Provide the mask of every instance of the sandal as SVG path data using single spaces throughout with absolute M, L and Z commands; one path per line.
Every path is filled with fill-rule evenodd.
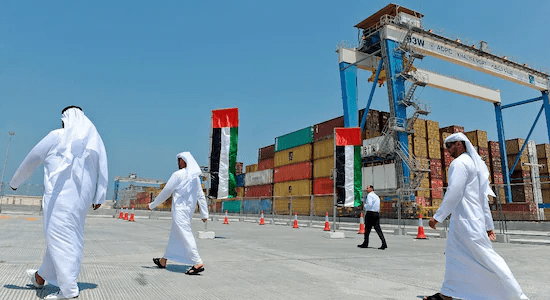
M 185 274 L 190 275 L 197 275 L 201 272 L 205 270 L 203 266 L 202 266 L 198 268 L 197 268 L 194 266 L 193 266 L 186 272 L 185 273 Z
M 436 294 L 422 298 L 425 300 L 445 300 L 445 299 L 441 293 L 436 293 Z
M 165 265 L 163 266 L 160 262 L 160 258 L 153 258 L 153 262 L 160 268 L 162 269 L 167 267 Z

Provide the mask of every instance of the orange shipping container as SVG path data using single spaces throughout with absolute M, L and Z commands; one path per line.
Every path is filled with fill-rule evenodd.
M 333 157 L 329 157 L 316 160 L 313 161 L 313 178 L 331 177 L 332 170 L 334 167 L 334 157 L 332 156 Z
M 312 144 L 305 144 L 297 147 L 275 152 L 274 159 L 274 167 L 278 167 L 291 164 L 308 161 L 312 161 Z
M 273 177 L 274 183 L 307 179 L 312 179 L 312 169 L 313 163 L 308 161 L 309 162 L 305 162 L 288 165 L 283 166 L 274 168 Z
M 274 167 L 274 158 L 267 158 L 269 159 L 260 160 L 258 163 L 258 171 L 260 171 L 268 169 L 273 169 Z
M 315 160 L 331 156 L 334 156 L 334 137 L 318 141 L 313 144 L 313 160 Z
M 276 183 L 274 184 L 273 193 L 274 197 L 289 196 L 297 196 L 312 195 L 312 180 L 299 180 L 297 181 L 291 181 Z

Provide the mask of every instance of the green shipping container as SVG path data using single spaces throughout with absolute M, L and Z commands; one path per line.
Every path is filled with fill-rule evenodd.
M 313 126 L 310 126 L 303 129 L 281 136 L 275 138 L 275 152 L 295 147 L 313 142 Z
M 241 201 L 235 200 L 230 200 L 226 201 L 223 201 L 223 209 L 224 213 L 226 211 L 229 213 L 240 213 L 241 209 Z

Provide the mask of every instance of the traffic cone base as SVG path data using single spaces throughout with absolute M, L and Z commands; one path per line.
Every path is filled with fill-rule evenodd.
M 123 217 L 123 212 L 121 208 L 118 218 L 118 219 L 122 219 Z
M 425 235 L 422 220 L 422 215 L 419 215 L 419 222 L 418 231 L 416 239 L 427 239 Z
M 226 211 L 224 219 L 223 224 L 229 224 L 228 221 L 227 211 Z
M 134 210 L 134 206 L 132 206 L 132 210 L 130 215 L 129 222 L 135 222 L 134 216 L 135 218 Z
M 124 214 L 124 216 L 123 220 L 126 220 L 127 222 L 128 218 L 128 214 L 127 207 Z
M 262 211 L 260 220 L 259 225 L 265 225 L 264 215 L 263 211 Z
M 358 234 L 364 234 L 365 232 L 365 228 L 363 214 L 362 212 L 360 215 L 360 222 Z
M 293 224 L 293 228 L 299 228 L 298 223 L 297 217 L 297 213 L 295 213 L 295 218 Z
M 330 225 L 328 217 L 328 212 L 326 213 L 325 224 L 324 231 L 330 231 Z

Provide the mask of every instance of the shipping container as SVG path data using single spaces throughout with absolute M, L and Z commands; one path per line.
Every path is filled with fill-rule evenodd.
M 332 175 L 332 171 L 334 167 L 334 157 L 332 156 L 333 157 L 328 157 L 320 159 L 314 160 L 313 163 L 313 178 L 316 178 L 329 177 Z
M 312 195 L 312 180 L 299 180 L 297 181 L 290 181 L 286 182 L 274 183 L 273 192 L 274 197 L 290 196 L 297 196 Z
M 264 185 L 273 183 L 273 171 L 272 169 L 269 169 L 265 170 L 248 173 L 245 173 L 245 181 L 244 183 L 246 187 L 260 185 Z
M 440 159 L 430 159 L 430 179 L 442 179 L 443 174 L 442 167 L 442 163 Z
M 550 144 L 538 144 L 540 145 L 536 145 L 537 155 L 538 158 L 550 158 Z
M 313 147 L 313 160 L 334 156 L 334 139 L 335 138 L 332 137 L 314 142 Z
M 275 152 L 283 151 L 284 150 L 297 147 L 306 144 L 313 143 L 313 126 L 310 126 L 303 129 L 281 136 L 275 138 Z
M 425 141 L 427 137 L 426 120 L 418 118 L 414 123 L 413 126 L 414 134 L 415 138 L 423 138 Z
M 362 140 L 369 139 L 377 137 L 381 135 L 379 131 L 371 130 L 365 130 L 361 132 L 361 138 Z
M 275 152 L 274 161 L 274 168 L 279 167 L 286 165 L 292 164 L 309 161 L 312 161 L 312 152 L 313 144 L 306 144 L 293 148 L 288 149 L 281 151 Z
M 342 116 L 314 125 L 313 128 L 313 141 L 316 142 L 329 138 L 332 138 L 334 134 L 334 128 L 343 127 L 344 127 L 344 117 Z
M 444 127 L 439 129 L 440 133 L 446 132 L 447 133 L 451 133 L 464 132 L 464 128 L 465 127 L 456 125 L 452 125 L 450 126 Z
M 258 161 L 264 160 L 266 159 L 270 159 L 274 157 L 275 145 L 273 144 L 268 146 L 260 148 L 258 151 Z
M 366 117 L 364 128 L 365 131 L 378 132 L 379 134 L 380 130 L 380 119 L 379 111 L 377 110 L 369 109 L 369 112 Z M 363 116 L 365 109 L 361 109 L 360 111 L 359 109 L 358 122 L 357 127 L 359 127 L 362 121 Z
M 427 141 L 424 137 L 420 137 L 415 135 L 413 139 L 414 155 L 417 157 L 427 158 Z
M 428 154 L 428 158 L 433 159 L 441 159 L 441 145 L 439 141 L 439 138 L 435 139 L 429 139 L 427 140 Z
M 271 184 L 267 184 L 263 185 L 249 186 L 245 187 L 245 197 L 249 198 L 252 197 L 271 197 L 273 194 L 273 185 Z
M 488 148 L 487 132 L 485 131 L 479 130 L 475 130 L 473 131 L 465 132 L 466 137 L 469 139 L 473 146 L 476 146 L 482 148 Z
M 441 198 L 443 198 L 443 180 L 441 179 L 436 179 L 434 178 L 430 180 L 431 196 L 432 199 Z
M 314 196 L 313 210 L 313 214 L 317 216 L 327 215 L 326 214 L 327 211 L 329 214 L 329 216 L 333 216 L 334 196 L 334 194 L 332 194 L 328 195 L 318 196 L 319 195 Z
M 439 122 L 430 120 L 426 120 L 426 135 L 427 139 L 430 139 L 435 140 L 439 143 L 440 136 L 439 127 Z
M 525 142 L 525 139 L 519 138 L 517 138 L 515 139 L 506 140 L 505 142 L 507 155 L 511 155 L 518 154 L 521 149 L 521 148 Z M 523 151 L 525 152 L 521 154 L 525 154 L 527 152 Z
M 294 164 L 286 165 L 279 167 L 274 168 L 273 173 L 273 182 L 276 183 L 287 181 L 291 181 L 308 179 L 312 179 L 312 171 L 313 163 L 309 161 L 303 162 Z
M 520 157 L 513 171 L 527 171 L 531 168 L 530 167 L 529 165 L 524 165 L 524 163 L 529 163 L 528 155 L 525 153 L 520 156 Z M 508 163 L 508 168 L 511 170 L 515 161 L 517 157 L 517 155 L 507 155 Z
M 272 204 L 271 199 L 248 199 L 243 201 L 242 210 L 243 208 L 243 213 L 248 214 L 260 214 L 263 212 L 266 214 L 271 214 L 271 208 Z
M 244 187 L 242 186 L 240 187 L 236 187 L 235 190 L 237 194 L 238 199 L 239 198 L 243 198 L 244 196 Z
M 445 142 L 444 142 L 446 138 L 452 134 L 453 133 L 443 132 L 442 131 L 440 140 L 441 148 L 444 149 L 445 149 Z
M 237 187 L 244 187 L 245 175 L 245 173 L 241 174 L 238 174 L 236 177 L 236 181 Z
M 222 209 L 225 213 L 226 210 L 228 213 L 240 213 L 241 211 L 241 207 L 242 201 L 238 200 L 224 200 L 222 203 Z
M 248 165 L 245 167 L 246 173 L 249 173 L 258 171 L 258 164 L 251 164 L 253 165 Z
M 333 194 L 334 192 L 334 180 L 329 177 L 325 177 L 321 178 L 317 178 L 313 180 L 313 191 L 314 195 L 320 195 Z
M 389 112 L 381 111 L 379 113 L 379 131 L 382 133 L 390 117 L 391 116 Z
M 260 160 L 258 163 L 258 171 L 260 171 L 268 169 L 273 169 L 274 167 L 274 158 L 268 158 L 266 159 Z
M 550 162 L 550 157 L 545 157 L 547 158 L 538 158 L 538 164 L 543 166 L 540 169 L 539 167 L 539 172 L 541 175 L 542 177 L 542 174 L 549 174 L 550 172 L 549 166 Z M 541 177 L 541 181 L 543 181 L 542 178 Z M 549 180 L 544 180 L 544 181 L 548 181 Z

